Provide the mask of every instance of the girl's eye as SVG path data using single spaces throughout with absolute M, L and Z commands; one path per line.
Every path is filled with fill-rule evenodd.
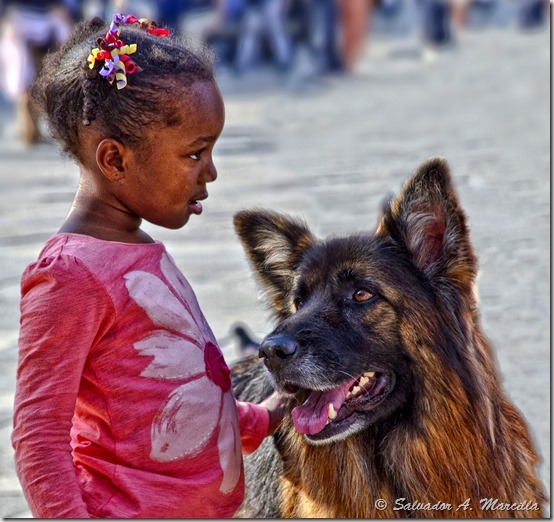
M 202 151 L 200 151 L 189 155 L 190 158 L 196 161 L 200 160 L 200 158 Z
M 361 303 L 366 302 L 373 298 L 376 295 L 364 288 L 360 288 L 355 291 L 352 297 L 356 302 Z

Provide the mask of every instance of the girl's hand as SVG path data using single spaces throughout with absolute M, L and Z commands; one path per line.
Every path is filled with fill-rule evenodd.
M 277 429 L 288 410 L 288 407 L 290 402 L 290 398 L 281 395 L 277 392 L 275 392 L 262 402 L 260 404 L 268 409 L 269 415 L 269 426 L 267 436 L 272 435 Z

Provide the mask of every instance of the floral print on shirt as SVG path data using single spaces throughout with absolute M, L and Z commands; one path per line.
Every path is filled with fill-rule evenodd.
M 164 281 L 152 273 L 141 271 L 131 271 L 124 276 L 127 289 L 132 298 L 147 314 L 156 326 L 162 327 L 133 345 L 141 355 L 153 357 L 151 363 L 142 371 L 141 376 L 154 379 L 187 381 L 171 393 L 154 418 L 151 430 L 151 459 L 161 462 L 168 462 L 198 453 L 203 449 L 219 426 L 217 443 L 223 476 L 220 492 L 231 493 L 239 482 L 242 464 L 240 434 L 239 436 L 235 400 L 231 390 L 230 372 L 218 347 L 212 341 L 206 341 L 201 329 L 206 329 L 207 325 L 199 309 L 192 302 L 188 307 L 186 298 L 192 291 L 166 253 L 163 253 L 160 265 L 162 273 L 173 289 L 174 294 Z

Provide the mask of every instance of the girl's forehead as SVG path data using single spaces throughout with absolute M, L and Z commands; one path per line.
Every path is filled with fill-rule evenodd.
M 190 85 L 186 86 L 177 83 L 175 86 L 175 91 L 169 95 L 172 99 L 175 106 L 175 112 L 174 117 L 177 119 L 186 119 L 189 123 L 200 122 L 207 117 L 209 119 L 224 120 L 224 102 L 220 91 L 216 83 L 211 81 L 197 81 Z
M 174 88 L 170 95 L 184 104 L 201 105 L 212 104 L 216 105 L 223 104 L 223 100 L 218 86 L 215 81 L 199 80 L 189 83 L 182 83 L 176 80 L 174 84 Z
M 220 91 L 215 82 L 207 81 L 198 81 L 190 85 L 176 84 L 160 100 L 160 112 L 163 116 L 160 123 L 144 130 L 145 138 L 151 138 L 155 141 L 161 139 L 177 140 L 182 143 L 193 143 L 200 140 L 209 141 L 216 141 L 223 128 L 225 116 L 224 105 Z

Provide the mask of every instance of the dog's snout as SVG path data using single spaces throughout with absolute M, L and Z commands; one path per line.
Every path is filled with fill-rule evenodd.
M 272 336 L 265 339 L 260 346 L 259 351 L 259 357 L 264 359 L 267 365 L 282 365 L 282 363 L 286 362 L 297 352 L 297 345 L 295 341 L 288 336 L 280 335 Z

